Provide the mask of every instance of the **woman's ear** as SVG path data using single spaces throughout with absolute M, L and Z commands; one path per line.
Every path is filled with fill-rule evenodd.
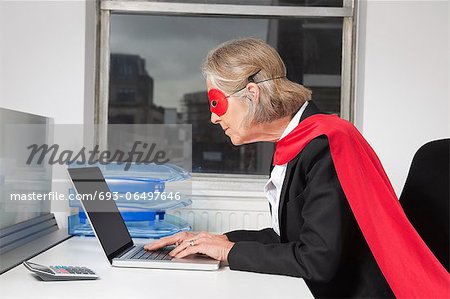
M 259 90 L 260 92 L 258 85 L 254 83 L 248 83 L 246 88 L 247 90 L 247 98 L 252 101 L 257 102 L 259 101 Z

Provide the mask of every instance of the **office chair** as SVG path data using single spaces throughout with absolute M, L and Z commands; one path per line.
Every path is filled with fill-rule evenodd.
M 449 271 L 449 224 L 450 176 L 450 139 L 443 139 L 427 143 L 418 150 L 413 159 L 405 185 L 400 197 L 400 202 L 408 218 L 419 234 L 443 266 Z

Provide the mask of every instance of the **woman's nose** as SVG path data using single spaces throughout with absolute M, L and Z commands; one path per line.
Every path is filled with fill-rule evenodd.
M 217 114 L 213 113 L 211 113 L 211 121 L 213 124 L 217 124 L 219 122 L 220 118 Z

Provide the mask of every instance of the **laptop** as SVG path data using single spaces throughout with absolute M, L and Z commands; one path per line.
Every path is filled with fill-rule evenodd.
M 97 167 L 88 167 L 84 168 L 68 168 L 69 176 L 77 193 L 86 199 L 80 200 L 97 238 L 108 260 L 112 266 L 119 267 L 153 268 L 164 269 L 205 270 L 219 270 L 220 262 L 209 257 L 201 255 L 192 255 L 181 259 L 173 258 L 167 254 L 174 248 L 166 247 L 156 251 L 146 251 L 142 245 L 134 244 L 122 217 L 114 200 L 107 200 L 105 194 L 111 194 L 110 190 L 102 174 L 101 170 Z

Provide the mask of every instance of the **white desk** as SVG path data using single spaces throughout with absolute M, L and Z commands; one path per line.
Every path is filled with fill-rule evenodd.
M 154 269 L 132 269 L 111 267 L 95 238 L 74 237 L 35 257 L 31 261 L 45 265 L 76 265 L 90 267 L 100 276 L 100 280 L 88 281 L 50 282 L 41 281 L 36 278 L 21 264 L 0 276 L 0 298 L 87 298 L 155 298 L 159 299 L 168 298 L 296 298 L 313 298 L 304 281 L 300 278 L 236 271 L 232 271 L 226 266 L 217 271 L 158 270 Z

